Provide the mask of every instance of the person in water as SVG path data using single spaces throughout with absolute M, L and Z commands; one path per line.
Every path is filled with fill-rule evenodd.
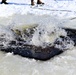
M 44 4 L 41 0 L 37 0 L 37 4 Z M 31 4 L 32 6 L 35 5 L 34 2 L 34 0 L 31 0 Z
M 8 0 L 2 0 L 1 3 L 1 4 L 5 3 L 3 4 L 8 4 L 6 1 Z

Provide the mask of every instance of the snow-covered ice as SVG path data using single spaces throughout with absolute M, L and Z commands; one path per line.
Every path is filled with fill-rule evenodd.
M 52 0 L 46 1 L 48 0 L 44 0 L 42 1 L 46 4 L 44 6 L 36 7 L 36 6 L 32 8 L 30 4 L 30 0 L 20 0 L 22 1 L 18 0 L 8 0 L 6 1 L 10 4 L 8 5 L 3 5 L 5 4 L 0 5 L 0 16 L 2 17 L 6 17 L 10 16 L 14 14 L 22 14 L 20 15 L 26 14 L 30 14 L 43 15 L 47 15 L 45 14 L 52 15 L 62 17 L 75 17 L 76 15 L 76 8 L 75 10 L 76 6 L 76 1 L 74 0 L 61 0 L 63 1 L 59 0 Z

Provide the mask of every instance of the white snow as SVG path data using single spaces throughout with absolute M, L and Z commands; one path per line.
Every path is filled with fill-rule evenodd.
M 29 0 L 8 0 L 6 1 L 10 4 L 8 5 L 3 5 L 5 4 L 0 5 L 0 17 L 6 17 L 10 16 L 14 14 L 19 14 L 23 15 L 24 14 L 28 14 L 29 12 L 29 14 L 44 15 L 46 14 L 51 15 L 62 17 L 75 17 L 76 15 L 76 8 L 75 10 L 76 6 L 76 1 L 74 0 L 65 0 L 67 1 L 63 0 L 62 1 L 60 0 L 47 0 L 49 1 L 45 0 L 41 0 L 46 4 L 43 6 L 36 7 L 36 4 L 35 7 L 31 7 L 30 3 L 32 2 Z M 35 1 L 36 3 L 36 0 Z
M 47 15 L 55 17 L 59 19 L 61 19 L 61 23 L 63 23 L 62 27 L 63 25 L 63 27 L 66 26 L 67 28 L 67 21 L 69 23 L 70 22 L 70 25 L 68 24 L 69 28 L 70 26 L 73 27 L 73 28 L 76 27 L 75 24 L 73 26 L 72 23 L 69 21 L 69 19 L 76 17 L 76 0 L 61 0 L 63 1 L 59 0 L 47 0 L 49 1 L 45 0 L 41 0 L 45 3 L 45 5 L 37 7 L 37 5 L 33 6 L 32 8 L 31 4 L 30 6 L 31 2 L 30 0 L 8 0 L 6 1 L 10 4 L 6 5 L 4 4 L 0 4 L 0 24 L 3 25 L 6 23 L 7 26 L 9 23 L 11 23 L 12 19 L 14 19 L 13 16 L 16 15 L 28 15 L 26 14 L 31 15 L 40 15 L 38 16 L 43 15 Z M 20 17 L 18 20 L 19 20 L 18 23 L 20 21 Z M 35 4 L 36 4 L 36 0 L 35 0 Z M 32 19 L 31 16 L 30 18 Z M 28 19 L 30 22 L 29 18 Z M 64 20 L 62 20 L 63 18 Z M 8 24 L 7 23 L 8 20 Z M 64 22 L 65 21 L 65 24 Z

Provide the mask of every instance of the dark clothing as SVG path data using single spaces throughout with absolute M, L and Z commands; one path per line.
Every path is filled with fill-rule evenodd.
M 9 4 L 5 1 L 7 0 L 2 0 L 1 4 L 4 4 L 2 3 L 7 4 Z
M 41 0 L 37 0 L 37 4 L 44 4 Z M 31 0 L 31 5 L 34 5 L 34 0 Z

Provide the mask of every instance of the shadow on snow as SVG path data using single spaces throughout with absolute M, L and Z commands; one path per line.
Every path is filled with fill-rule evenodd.
M 21 3 L 20 3 L 8 2 L 8 4 L 13 5 L 29 5 L 31 4 Z M 0 3 L 1 5 L 1 1 Z

